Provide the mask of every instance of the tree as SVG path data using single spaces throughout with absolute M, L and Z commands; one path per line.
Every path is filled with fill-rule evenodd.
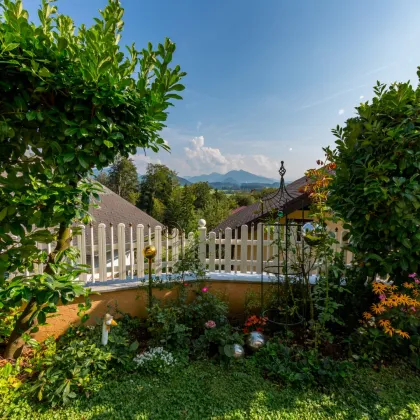
M 105 186 L 108 186 L 109 184 L 109 178 L 108 173 L 102 170 L 96 175 L 95 176 L 96 181 Z
M 90 182 L 85 180 L 92 176 L 92 168 L 102 169 L 110 165 L 118 154 L 124 157 L 136 153 L 136 148 L 169 149 L 159 134 L 164 125 L 172 99 L 182 99 L 177 93 L 185 88 L 179 82 L 184 75 L 179 66 L 169 68 L 176 45 L 167 39 L 155 49 L 149 42 L 147 49 L 139 51 L 133 45 L 127 48 L 127 54 L 120 50 L 119 44 L 123 26 L 123 11 L 118 0 L 110 0 L 93 26 L 88 28 L 83 25 L 76 29 L 70 17 L 57 14 L 57 8 L 49 0 L 43 0 L 38 14 L 40 24 L 31 23 L 21 1 L 0 0 L 3 13 L 0 29 L 0 67 L 2 78 L 0 86 L 0 173 L 6 174 L 0 178 L 0 298 L 2 307 L 26 305 L 13 330 L 5 352 L 5 357 L 17 357 L 23 348 L 22 335 L 30 329 L 36 319 L 42 324 L 49 313 L 56 311 L 59 298 L 64 304 L 80 292 L 71 278 L 59 274 L 69 272 L 78 275 L 63 259 L 63 255 L 70 256 L 71 225 L 86 218 L 91 195 L 98 189 Z M 34 262 L 43 260 L 48 264 L 43 275 L 7 280 L 5 273 L 32 267 Z M 35 242 L 53 242 L 58 243 L 52 253 L 46 256 L 35 247 Z
M 375 95 L 371 103 L 365 102 L 356 108 L 356 117 L 347 120 L 345 127 L 337 127 L 333 132 L 336 139 L 336 150 L 325 149 L 332 162 L 336 164 L 335 176 L 331 184 L 329 202 L 334 211 L 347 222 L 345 226 L 351 234 L 351 248 L 360 264 L 366 266 L 368 276 L 391 274 L 394 281 L 400 282 L 413 272 L 419 272 L 420 250 L 420 143 L 419 139 L 420 121 L 418 117 L 420 113 L 420 87 L 413 88 L 409 83 L 395 83 L 388 87 L 378 82 L 374 89 Z
M 135 205 L 140 195 L 139 190 L 139 183 L 137 169 L 132 159 L 118 156 L 112 165 L 109 172 L 106 185 L 113 191 L 120 196 Z
M 173 190 L 179 185 L 176 172 L 170 170 L 167 166 L 160 164 L 148 164 L 146 172 L 142 179 L 140 186 L 140 199 L 137 206 L 149 214 L 153 213 L 154 200 L 158 199 L 163 206 L 167 207 Z
M 233 199 L 236 204 L 236 207 L 248 206 L 255 202 L 254 196 L 249 193 L 235 193 L 232 197 L 232 201 Z
M 195 212 L 194 203 L 196 199 L 191 186 L 186 186 L 182 187 L 176 187 L 173 191 L 165 211 L 164 223 L 171 228 L 181 228 L 184 232 L 188 233 L 196 230 L 197 226 L 197 217 Z
M 208 182 L 197 182 L 187 187 L 191 189 L 191 190 L 195 197 L 194 206 L 197 210 L 203 209 L 208 201 L 211 200 L 211 193 L 212 189 L 209 184 Z

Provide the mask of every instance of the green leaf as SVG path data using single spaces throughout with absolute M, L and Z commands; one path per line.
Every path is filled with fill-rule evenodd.
M 170 87 L 171 92 L 172 90 L 179 91 L 183 91 L 185 88 L 185 86 L 181 84 L 177 84 L 175 85 Z
M 68 41 L 65 38 L 61 37 L 58 40 L 57 45 L 60 50 L 64 50 L 67 46 L 68 45 Z
M 7 45 L 3 48 L 3 52 L 11 51 L 17 48 L 21 44 L 17 43 L 12 43 Z
M 51 75 L 50 71 L 45 67 L 44 67 L 40 69 L 38 73 L 41 77 L 50 77 Z
M 87 169 L 89 166 L 88 162 L 85 160 L 83 156 L 79 155 L 78 158 L 78 160 L 80 164 L 83 168 Z
M 88 130 L 84 128 L 82 128 L 81 130 L 80 128 L 80 133 L 83 137 L 87 137 L 89 134 Z
M 79 128 L 74 127 L 72 128 L 67 128 L 64 132 L 65 135 L 67 136 L 71 136 L 79 132 Z
M 7 207 L 3 208 L 0 212 L 0 221 L 1 221 L 7 216 L 8 208 Z
M 66 163 L 72 161 L 75 157 L 75 156 L 74 152 L 69 152 L 71 153 L 67 153 L 63 155 L 63 159 L 64 163 Z
M 103 142 L 108 148 L 112 148 L 113 147 L 113 143 L 112 142 L 108 140 L 104 140 Z

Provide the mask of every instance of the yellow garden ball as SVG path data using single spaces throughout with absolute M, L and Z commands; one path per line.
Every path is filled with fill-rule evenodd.
M 155 257 L 157 252 L 156 248 L 152 245 L 148 245 L 150 246 L 146 246 L 143 250 L 143 255 L 147 258 L 153 258 Z

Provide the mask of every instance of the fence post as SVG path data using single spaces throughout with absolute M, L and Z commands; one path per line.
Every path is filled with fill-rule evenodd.
M 209 235 L 209 271 L 214 273 L 215 269 L 216 249 L 216 233 L 214 232 L 210 232 Z
M 94 241 L 94 232 L 93 225 L 91 222 L 90 226 L 91 244 L 91 260 L 90 258 L 91 267 L 92 281 L 94 284 L 96 275 L 95 270 L 95 260 Z
M 107 277 L 106 260 L 107 262 L 106 255 L 106 237 L 105 224 L 101 222 L 98 226 L 98 253 L 99 267 L 98 269 L 99 281 L 106 281 Z
M 137 243 L 137 277 L 139 278 L 143 278 L 144 276 L 144 258 L 143 254 L 144 242 L 144 227 L 142 224 L 138 224 L 137 227 L 136 237 Z
M 262 273 L 262 268 L 263 248 L 263 225 L 262 223 L 258 223 L 257 228 L 257 252 L 256 267 L 256 271 L 257 275 Z
M 199 259 L 201 263 L 205 268 L 206 266 L 206 222 L 204 219 L 200 219 L 198 223 L 199 225 L 198 232 L 199 230 Z
M 160 226 L 156 226 L 155 229 L 155 246 L 157 251 L 155 259 L 155 274 L 156 276 L 160 276 L 162 272 L 162 239 L 161 235 L 162 231 L 162 227 Z
M 231 249 L 232 229 L 230 228 L 226 228 L 225 233 L 225 268 L 224 272 L 231 272 Z
M 118 234 L 117 238 L 118 244 L 117 243 L 118 249 L 118 255 L 119 275 L 119 279 L 121 280 L 125 280 L 126 278 L 126 264 L 125 241 L 125 224 L 123 223 L 119 223 L 118 226 Z
M 247 266 L 248 236 L 248 226 L 246 225 L 242 225 L 241 228 L 241 253 L 240 272 L 242 273 L 246 273 L 247 271 Z

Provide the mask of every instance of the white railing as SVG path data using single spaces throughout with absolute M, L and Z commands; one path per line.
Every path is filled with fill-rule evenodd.
M 101 223 L 97 225 L 80 225 L 74 234 L 71 244 L 79 249 L 79 263 L 89 265 L 89 272 L 82 275 L 81 280 L 87 283 L 102 282 L 115 280 L 124 281 L 136 279 L 144 279 L 148 274 L 148 266 L 141 250 L 147 245 L 155 245 L 157 253 L 152 265 L 152 272 L 156 277 L 173 273 L 175 264 L 181 259 L 185 249 L 194 240 L 194 232 L 187 236 L 176 229 L 170 232 L 157 225 L 153 230 L 140 224 L 136 226 L 120 223 L 115 227 Z M 261 224 L 248 226 L 244 225 L 234 229 L 228 228 L 223 231 L 207 233 L 204 220 L 198 228 L 199 252 L 199 259 L 210 273 L 261 275 L 279 254 L 278 247 L 285 246 L 284 231 L 274 226 L 269 228 Z M 340 250 L 345 243 L 343 236 L 345 232 L 341 229 L 336 228 L 331 230 L 337 238 L 336 251 Z M 296 247 L 302 240 L 295 227 L 290 236 L 289 248 Z M 51 252 L 52 244 L 44 245 L 39 244 L 39 248 Z M 345 250 L 345 263 L 350 263 L 352 258 L 351 254 Z M 35 267 L 35 272 L 43 273 L 44 267 L 40 264 Z M 313 264 L 310 274 L 316 274 L 317 265 Z

